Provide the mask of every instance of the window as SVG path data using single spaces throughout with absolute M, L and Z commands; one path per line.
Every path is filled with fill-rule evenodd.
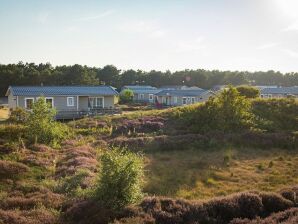
M 90 97 L 89 100 L 89 106 L 92 108 L 103 108 L 104 106 L 104 98 L 102 97 Z
M 178 99 L 176 98 L 178 97 L 174 96 L 174 104 L 177 104 Z
M 166 104 L 166 97 L 162 97 L 162 103 L 165 104 Z
M 268 94 L 268 98 L 272 98 L 272 94 Z
M 152 101 L 153 101 L 153 94 L 149 94 L 149 100 Z
M 187 98 L 185 97 L 182 98 L 182 103 L 183 105 L 187 104 Z
M 187 97 L 187 103 L 188 105 L 191 101 L 191 98 L 189 97 Z
M 144 94 L 139 94 L 139 99 L 142 100 L 144 99 Z
M 52 108 L 54 107 L 54 102 L 53 97 L 46 97 L 45 100 L 48 105 Z
M 34 102 L 34 98 L 25 98 L 25 108 L 31 110 Z
M 67 106 L 74 106 L 74 97 L 67 97 Z
M 195 102 L 195 97 L 192 97 L 191 99 L 191 103 L 194 104 Z
M 259 95 L 261 96 L 259 97 L 264 98 L 264 95 L 262 94 Z

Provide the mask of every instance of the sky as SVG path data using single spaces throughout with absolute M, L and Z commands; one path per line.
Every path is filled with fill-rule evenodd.
M 263 71 L 270 70 L 285 72 L 298 72 L 298 0 L 149 0 L 117 0 L 50 0 L 0 0 L 0 64 L 16 63 L 20 61 L 27 62 L 44 63 L 49 62 L 53 65 L 68 65 L 77 64 L 100 67 L 112 64 L 123 70 L 130 69 L 173 71 L 188 69 L 203 69 Z

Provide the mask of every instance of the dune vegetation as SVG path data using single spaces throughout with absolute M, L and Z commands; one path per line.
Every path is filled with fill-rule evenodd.
M 139 111 L 121 115 L 86 118 L 66 123 L 60 123 L 53 120 L 54 111 L 49 112 L 44 101 L 38 101 L 30 115 L 20 111 L 13 113 L 11 117 L 0 125 L 0 223 L 27 223 L 31 224 L 48 223 L 104 223 L 154 223 L 159 224 L 177 223 L 244 224 L 267 223 L 297 224 L 298 186 L 298 143 L 297 139 L 298 115 L 298 103 L 293 99 L 277 99 L 265 100 L 244 98 L 235 88 L 230 88 L 219 96 L 202 104 L 161 110 Z

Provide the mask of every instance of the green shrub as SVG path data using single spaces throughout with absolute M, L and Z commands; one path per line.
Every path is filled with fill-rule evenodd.
M 17 123 L 25 123 L 27 120 L 29 116 L 28 112 L 24 109 L 20 107 L 17 107 L 16 109 L 11 112 L 9 119 L 10 122 Z
M 56 112 L 55 110 L 49 107 L 44 98 L 39 98 L 33 105 L 32 111 L 29 116 L 28 120 L 26 123 L 27 130 L 26 133 L 26 137 L 32 142 L 37 143 L 54 144 L 58 143 L 64 139 L 69 135 L 69 130 L 67 126 L 61 123 L 55 122 L 54 119 Z
M 25 133 L 26 133 L 25 126 L 24 126 L 20 124 L 8 124 L 6 125 L 0 125 L 0 134 L 1 138 L 3 138 L 9 141 L 15 141 L 19 139 L 20 138 L 24 137 Z
M 297 131 L 298 123 L 298 101 L 294 99 L 288 98 L 286 99 L 258 99 L 252 101 L 252 112 L 255 114 L 257 126 L 261 129 L 272 131 L 279 131 L 283 130 L 290 131 Z
M 108 207 L 115 209 L 123 208 L 125 206 L 136 202 L 143 197 L 142 190 L 142 185 L 144 173 L 143 169 L 144 165 L 143 163 L 143 159 L 140 155 L 124 150 L 117 149 L 113 149 L 105 152 L 101 157 L 101 166 L 100 179 L 95 193 L 95 197 L 99 200 L 103 202 Z
M 237 87 L 236 88 L 238 92 L 239 92 L 241 96 L 243 96 L 247 98 L 255 98 L 259 96 L 260 94 L 260 90 L 254 87 L 248 86 L 239 86 Z
M 128 89 L 124 89 L 126 90 L 123 90 L 120 96 L 120 102 L 123 103 L 128 103 L 132 102 L 133 98 L 134 95 L 132 90 Z
M 239 92 L 234 87 L 229 87 L 216 97 L 212 97 L 206 102 L 197 106 L 188 107 L 182 108 L 178 108 L 175 113 L 177 120 L 182 120 L 181 124 L 185 127 L 185 126 L 190 128 L 194 131 L 199 133 L 212 131 L 217 130 L 228 132 L 236 132 L 240 130 L 249 129 L 253 126 L 253 115 L 251 111 L 251 104 L 249 100 L 239 94 Z

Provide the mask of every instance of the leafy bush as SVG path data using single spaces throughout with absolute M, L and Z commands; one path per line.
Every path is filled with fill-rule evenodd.
M 108 207 L 115 209 L 121 208 L 125 206 L 136 202 L 142 198 L 142 184 L 144 172 L 142 167 L 144 166 L 142 157 L 140 155 L 124 150 L 117 149 L 113 149 L 105 152 L 101 157 L 101 166 L 100 179 L 95 193 L 95 197 L 99 200 L 104 202 Z
M 128 103 L 132 102 L 134 94 L 132 90 L 128 89 L 126 89 L 122 91 L 120 95 L 120 102 L 123 103 Z
M 281 131 L 283 130 L 288 131 L 297 131 L 298 123 L 297 113 L 298 109 L 298 101 L 294 99 L 258 99 L 252 101 L 252 111 L 256 117 L 256 121 L 257 127 L 265 130 L 274 131 Z
M 69 130 L 67 126 L 63 124 L 54 121 L 54 117 L 56 113 L 55 110 L 49 107 L 44 98 L 39 98 L 33 105 L 32 111 L 29 116 L 28 120 L 26 123 L 27 128 L 26 133 L 27 138 L 32 142 L 37 143 L 53 144 L 61 142 L 64 139 L 69 135 Z
M 225 90 L 219 95 L 215 97 L 210 98 L 207 102 L 198 106 L 187 107 L 178 109 L 174 112 L 174 118 L 182 121 L 181 124 L 187 127 L 193 131 L 201 133 L 204 132 L 208 132 L 216 130 L 220 130 L 226 132 L 236 132 L 241 130 L 250 129 L 253 125 L 253 115 L 251 111 L 251 104 L 249 100 L 239 94 L 239 92 L 235 88 L 231 87 L 229 89 Z
M 15 123 L 25 123 L 27 120 L 29 115 L 27 111 L 24 109 L 20 107 L 18 107 L 12 111 L 9 118 L 9 121 Z
M 259 96 L 260 94 L 260 90 L 254 87 L 248 86 L 239 86 L 237 87 L 236 88 L 238 92 L 239 92 L 241 96 L 243 96 L 247 98 L 255 98 Z

